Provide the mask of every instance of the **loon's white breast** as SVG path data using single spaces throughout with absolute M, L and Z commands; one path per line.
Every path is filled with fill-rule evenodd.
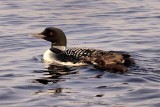
M 43 55 L 43 60 L 50 63 L 57 62 L 58 62 L 60 61 L 57 61 L 56 54 L 57 53 L 52 52 L 51 49 L 48 49 L 48 51 L 47 49 Z M 66 48 L 65 46 L 54 46 L 55 49 L 56 47 L 56 49 L 64 51 Z
M 49 63 L 56 62 L 55 55 L 49 48 L 48 51 L 47 49 L 43 55 L 43 59 L 44 61 Z

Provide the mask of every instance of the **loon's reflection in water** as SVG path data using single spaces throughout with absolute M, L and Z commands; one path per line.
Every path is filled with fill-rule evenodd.
M 102 78 L 103 75 L 107 72 L 120 74 L 124 74 L 120 72 L 114 72 L 106 70 L 100 69 L 96 68 L 98 67 L 90 66 L 78 66 L 74 67 L 66 66 L 54 65 L 50 64 L 52 65 L 48 65 L 48 67 L 46 67 L 46 70 L 34 70 L 35 73 L 39 73 L 43 74 L 43 76 L 37 79 L 35 79 L 35 82 L 37 82 L 45 85 L 55 83 L 61 82 L 67 80 L 67 79 L 80 78 L 84 79 L 84 78 L 88 79 L 86 78 Z
M 35 73 L 42 73 L 43 75 L 44 76 L 34 80 L 34 82 L 36 82 L 37 84 L 37 82 L 44 85 L 51 84 L 55 84 L 59 82 L 65 81 L 68 78 L 62 76 L 73 74 L 77 74 L 78 72 L 75 67 L 60 66 L 56 65 L 50 65 L 45 69 L 47 70 L 34 70 Z M 56 94 L 61 93 L 64 88 L 61 87 L 61 85 L 55 85 L 57 86 L 51 85 L 53 86 L 46 88 L 48 89 L 41 89 L 37 90 L 34 94 L 36 95 L 51 94 Z
M 97 73 L 94 77 L 88 77 L 91 78 L 101 78 L 105 72 L 115 73 L 120 74 L 126 74 L 130 72 L 132 72 L 132 70 L 133 70 L 139 66 L 137 66 L 135 65 L 130 67 L 129 69 L 130 71 L 126 72 L 116 71 L 116 72 L 114 71 L 106 70 L 99 68 L 96 66 L 88 66 L 72 67 L 66 66 L 54 65 L 50 64 L 52 65 L 47 65 L 49 66 L 45 69 L 47 70 L 36 70 L 33 72 L 40 73 L 46 73 L 43 75 L 45 76 L 37 79 L 35 79 L 37 83 L 38 82 L 42 84 L 55 83 L 62 81 L 65 81 L 67 78 L 63 76 L 74 74 L 78 74 L 79 72 L 79 68 L 81 72 L 81 70 L 86 68 L 87 69 L 92 73 L 94 71 L 98 72 Z
M 77 68 L 64 66 L 54 65 L 49 65 L 46 70 L 36 70 L 33 72 L 45 72 L 48 74 L 45 74 L 45 76 L 39 79 L 36 79 L 37 82 L 44 84 L 52 83 L 56 83 L 60 81 L 64 81 L 66 79 L 61 76 L 72 74 L 76 74 L 79 72 L 74 70 Z

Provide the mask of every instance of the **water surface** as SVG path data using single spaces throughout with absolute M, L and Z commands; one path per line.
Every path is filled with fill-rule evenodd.
M 1 0 L 0 15 L 0 76 L 0 103 L 1 107 L 70 107 L 74 106 L 79 107 L 159 107 L 160 105 L 160 41 L 160 2 L 157 0 L 89 0 L 82 1 L 78 0 L 60 0 L 56 1 L 48 0 L 29 0 L 25 1 L 19 0 Z M 43 52 L 48 49 L 50 45 L 48 42 L 28 36 L 30 34 L 42 31 L 45 27 L 49 27 L 51 26 L 61 28 L 67 36 L 68 42 L 68 47 L 88 47 L 106 50 L 126 51 L 130 53 L 136 61 L 137 65 L 129 70 L 131 72 L 124 74 L 117 74 L 99 70 L 92 67 L 86 67 L 70 68 L 72 71 L 66 72 L 69 69 L 62 70 L 59 72 L 53 72 L 47 69 L 46 65 L 41 60 Z

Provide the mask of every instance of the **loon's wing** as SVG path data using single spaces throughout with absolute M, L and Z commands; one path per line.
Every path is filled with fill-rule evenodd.
M 133 60 L 131 59 L 129 54 L 124 52 L 110 51 L 105 51 L 93 49 L 85 48 L 70 48 L 68 49 L 64 50 L 66 51 L 61 51 L 58 55 L 59 60 L 63 61 L 64 62 L 82 63 L 85 63 L 100 67 L 100 68 L 104 69 L 103 68 L 107 70 L 108 69 L 115 69 L 122 68 L 126 70 L 125 66 L 131 66 L 129 65 L 133 64 Z

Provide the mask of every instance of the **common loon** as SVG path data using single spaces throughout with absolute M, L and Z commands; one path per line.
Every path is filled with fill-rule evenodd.
M 33 34 L 32 36 L 46 40 L 51 42 L 51 48 L 46 51 L 43 55 L 43 60 L 48 62 L 53 63 L 64 65 L 70 65 L 74 66 L 79 65 L 89 65 L 87 64 L 93 65 L 98 68 L 106 70 L 125 72 L 129 70 L 128 69 L 127 67 L 134 63 L 133 59 L 131 59 L 129 54 L 128 53 L 112 51 L 106 51 L 94 49 L 86 48 L 67 48 L 67 41 L 66 37 L 64 33 L 61 29 L 53 27 L 48 27 L 42 32 L 37 34 Z

